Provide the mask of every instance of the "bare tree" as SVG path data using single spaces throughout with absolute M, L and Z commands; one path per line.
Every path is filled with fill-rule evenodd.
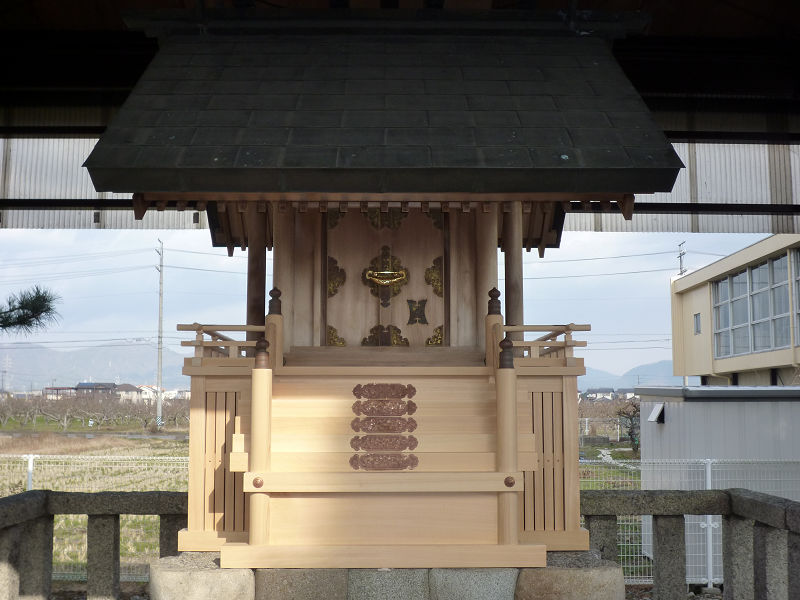
M 629 438 L 634 452 L 638 452 L 640 443 L 640 406 L 638 398 L 634 397 L 623 401 L 617 408 L 616 415 L 619 418 L 621 427 Z

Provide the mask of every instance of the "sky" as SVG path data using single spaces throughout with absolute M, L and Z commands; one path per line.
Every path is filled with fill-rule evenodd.
M 208 231 L 100 230 L 25 230 L 0 229 L 0 299 L 38 283 L 59 295 L 59 321 L 40 332 L 28 335 L 0 334 L 0 368 L 7 367 L 13 382 L 14 351 L 36 343 L 62 352 L 97 344 L 150 346 L 156 361 L 159 281 L 157 246 L 164 243 L 164 347 L 187 355 L 192 349 L 180 347 L 181 339 L 192 339 L 194 334 L 175 331 L 178 323 L 240 324 L 245 322 L 246 254 L 237 249 L 231 258 L 224 249 L 212 248 Z M 679 274 L 678 243 L 685 242 L 684 263 L 689 272 L 766 237 L 760 234 L 737 234 L 589 233 L 564 231 L 560 249 L 548 249 L 543 260 L 534 252 L 524 254 L 525 324 L 587 323 L 593 330 L 575 337 L 588 340 L 589 346 L 576 353 L 585 357 L 587 366 L 619 375 L 638 365 L 671 359 L 670 280 Z M 268 265 L 267 288 L 271 288 L 271 261 Z M 500 276 L 502 280 L 502 258 L 500 254 Z

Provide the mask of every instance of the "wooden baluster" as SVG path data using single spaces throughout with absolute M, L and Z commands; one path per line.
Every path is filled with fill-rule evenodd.
M 250 450 L 248 461 L 249 472 L 264 472 L 270 470 L 272 371 L 268 366 L 270 360 L 267 351 L 268 343 L 263 336 L 258 342 L 255 350 L 255 366 L 252 372 Z M 269 545 L 269 505 L 270 497 L 268 491 L 251 493 L 249 497 L 250 518 L 249 525 L 249 545 Z
M 497 369 L 498 362 L 497 355 L 498 342 L 499 342 L 497 333 L 503 322 L 500 310 L 501 305 L 499 300 L 500 294 L 499 290 L 494 288 L 489 291 L 488 312 L 485 322 L 485 364 L 493 369 Z
M 275 369 L 283 367 L 283 325 L 282 306 L 280 298 L 282 292 L 277 288 L 273 288 L 270 292 L 269 311 L 265 319 L 267 330 L 267 338 L 271 349 L 270 356 L 270 368 Z
M 195 341 L 199 344 L 195 346 L 195 358 L 201 358 L 205 356 L 205 350 L 202 344 L 204 338 L 203 333 L 202 327 L 198 326 L 196 330 L 196 334 Z
M 517 409 L 516 402 L 517 376 L 514 368 L 513 343 L 507 335 L 499 344 L 502 350 L 499 355 L 499 364 L 496 373 L 497 415 L 497 471 L 502 472 L 517 472 Z M 500 492 L 498 499 L 498 544 L 517 544 L 519 529 L 519 492 Z M 505 484 L 514 486 L 513 477 L 511 481 Z

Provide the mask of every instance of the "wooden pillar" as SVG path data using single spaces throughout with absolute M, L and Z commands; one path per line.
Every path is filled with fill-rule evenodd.
M 498 472 L 517 472 L 517 418 L 516 395 L 517 382 L 513 361 L 512 341 L 507 337 L 500 344 L 499 366 L 495 373 L 497 398 L 497 450 L 496 458 Z M 519 492 L 500 492 L 498 499 L 498 544 L 517 544 L 519 532 Z
M 293 328 L 294 314 L 294 229 L 295 211 L 290 207 L 286 207 L 282 210 L 275 206 L 273 212 L 275 224 L 273 238 L 274 274 L 274 286 L 281 290 L 282 310 L 284 328 L 282 353 L 288 353 L 294 343 L 294 332 Z
M 475 283 L 476 307 L 482 307 L 486 301 L 486 295 L 489 291 L 497 286 L 497 244 L 498 232 L 496 207 L 492 204 L 486 204 L 486 212 L 480 208 L 475 211 L 476 253 L 476 262 Z M 482 347 L 486 343 L 484 321 L 481 311 L 476 311 L 477 321 L 476 326 L 477 346 Z
M 514 201 L 510 203 L 510 211 L 504 213 L 503 226 L 503 246 L 505 269 L 505 299 L 506 325 L 523 325 L 524 321 L 522 245 L 522 205 L 520 201 Z M 520 333 L 515 336 L 511 336 L 512 339 L 522 339 Z
M 249 472 L 265 472 L 270 470 L 272 370 L 268 368 L 267 346 L 265 341 L 260 341 L 256 348 L 255 367 L 252 372 L 251 417 L 250 449 L 248 462 Z M 249 545 L 269 545 L 269 524 L 270 520 L 269 509 L 270 497 L 267 492 L 249 493 L 250 518 L 249 523 Z
M 247 286 L 247 306 L 246 321 L 247 325 L 254 325 L 263 326 L 266 309 L 266 213 L 260 211 L 257 203 L 250 203 L 247 208 L 248 265 Z M 247 332 L 246 340 L 257 340 L 263 335 L 260 331 Z

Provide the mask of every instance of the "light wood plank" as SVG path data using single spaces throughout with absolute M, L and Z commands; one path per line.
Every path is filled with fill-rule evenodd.
M 578 528 L 573 530 L 565 531 L 524 531 L 520 533 L 520 543 L 531 544 L 541 544 L 546 545 L 548 551 L 585 551 L 589 549 L 589 535 L 587 530 Z
M 241 543 L 247 541 L 247 532 L 241 532 L 192 531 L 185 529 L 178 531 L 178 548 L 180 552 L 189 551 L 206 551 L 210 552 L 219 551 L 222 546 L 227 543 Z
M 507 545 L 503 546 L 485 545 L 457 546 L 453 545 L 405 546 L 256 546 L 226 544 L 221 550 L 221 567 L 226 568 L 246 567 L 251 568 L 464 568 L 517 567 L 544 567 L 546 563 L 546 548 L 542 545 Z
M 213 468 L 214 470 L 214 527 L 219 531 L 224 530 L 225 501 L 225 471 L 224 467 L 225 461 L 225 405 L 226 393 L 216 393 L 214 428 L 215 428 L 214 460 Z
M 224 415 L 225 423 L 223 453 L 223 462 L 221 468 L 224 474 L 224 487 L 225 493 L 223 530 L 228 531 L 235 531 L 235 514 L 236 510 L 235 501 L 235 497 L 234 474 L 228 467 L 224 457 L 229 454 L 234 427 L 234 417 L 236 406 L 236 393 L 230 392 L 225 395 L 225 411 Z
M 188 514 L 187 521 L 188 529 L 192 531 L 200 531 L 204 529 L 205 523 L 205 511 L 204 496 L 205 484 L 204 480 L 205 472 L 205 439 L 206 417 L 206 395 L 204 387 L 205 378 L 195 376 L 191 381 L 189 440 L 188 499 Z
M 217 393 L 213 392 L 206 392 L 205 452 L 204 457 L 205 468 L 204 479 L 204 510 L 205 514 L 204 523 L 204 528 L 207 532 L 215 530 L 214 516 L 215 508 L 215 479 L 214 472 L 216 417 L 215 413 Z
M 544 505 L 545 523 L 544 528 L 547 530 L 555 529 L 554 512 L 554 464 L 553 455 L 554 451 L 553 430 L 553 393 L 544 393 L 542 405 L 543 410 L 542 414 L 543 426 L 543 451 L 542 456 L 544 463 L 544 476 L 543 480 L 544 488 Z
M 577 396 L 577 379 L 572 377 L 564 377 L 563 405 L 564 438 L 564 485 L 565 507 L 565 529 L 571 530 L 580 528 L 580 482 L 579 478 L 578 433 L 577 428 L 571 425 L 577 422 L 578 418 Z
M 562 416 L 562 393 L 553 393 L 553 440 L 554 454 L 553 458 L 554 480 L 554 529 L 561 532 L 565 529 L 564 522 L 564 493 L 563 430 L 565 426 Z M 577 418 L 574 424 L 573 425 L 577 423 Z
M 496 435 L 490 434 L 471 434 L 467 435 L 449 434 L 439 434 L 425 435 L 420 431 L 415 431 L 413 435 L 418 438 L 419 443 L 416 452 L 494 452 Z M 272 450 L 277 453 L 294 452 L 352 452 L 350 442 L 355 434 L 345 435 L 287 435 L 275 432 L 272 436 Z M 522 452 L 534 452 L 534 436 L 530 434 L 520 434 L 518 440 L 518 450 Z
M 536 444 L 536 450 L 540 458 L 538 467 L 534 472 L 534 487 L 533 492 L 534 504 L 533 508 L 534 512 L 534 529 L 538 531 L 545 529 L 544 490 L 544 440 L 543 409 L 543 393 L 539 392 L 532 393 L 534 418 L 534 433 Z
M 244 492 L 295 493 L 409 493 L 464 492 L 507 492 L 518 491 L 523 488 L 522 472 L 510 471 L 496 473 L 490 472 L 390 472 L 316 473 L 312 478 L 306 473 L 260 472 L 245 472 L 244 479 Z M 515 482 L 511 487 L 505 483 L 507 477 L 514 478 Z M 262 487 L 255 487 L 253 482 L 261 479 Z

